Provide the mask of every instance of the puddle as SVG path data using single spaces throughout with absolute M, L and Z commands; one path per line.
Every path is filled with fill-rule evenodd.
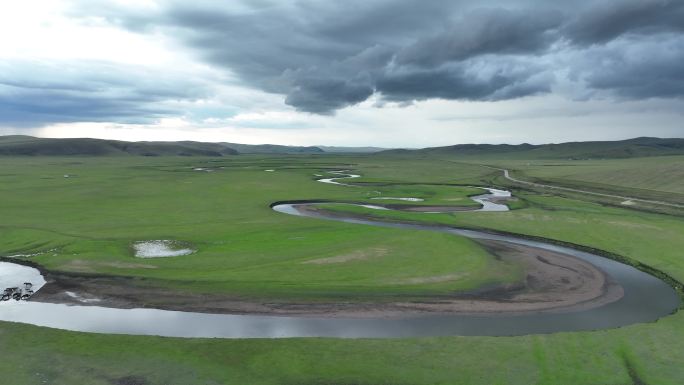
M 136 257 L 143 258 L 149 258 L 172 257 L 188 255 L 194 253 L 195 251 L 182 242 L 171 240 L 151 240 L 136 242 L 132 245 Z

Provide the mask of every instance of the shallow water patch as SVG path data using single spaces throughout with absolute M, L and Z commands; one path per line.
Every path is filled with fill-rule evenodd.
M 0 303 L 4 304 L 11 299 L 28 299 L 37 291 L 46 284 L 46 281 L 38 269 L 23 265 L 6 262 L 0 262 L 0 293 L 2 296 Z
M 140 241 L 133 243 L 132 247 L 134 251 L 134 256 L 141 258 L 151 258 L 172 257 L 188 255 L 194 253 L 196 250 L 191 247 L 188 243 L 174 240 L 148 240 L 146 241 Z
M 36 291 L 42 287 L 46 282 L 44 278 L 41 274 L 38 269 L 32 267 L 6 262 L 0 262 L 0 287 L 22 286 L 26 282 L 30 282 L 33 286 L 33 290 Z

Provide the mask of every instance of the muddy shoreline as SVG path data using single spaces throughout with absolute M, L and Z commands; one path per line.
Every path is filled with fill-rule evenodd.
M 436 228 L 445 227 L 463 230 L 470 230 L 498 236 L 512 237 L 564 247 L 592 254 L 630 266 L 655 277 L 665 282 L 674 289 L 682 301 L 680 308 L 684 308 L 684 282 L 679 280 L 665 272 L 652 266 L 625 256 L 604 250 L 584 245 L 555 239 L 538 236 L 491 229 L 483 227 L 471 226 L 456 227 L 428 221 L 394 220 L 396 219 L 385 217 L 376 217 L 372 215 L 360 214 L 351 214 L 347 213 L 343 215 L 333 212 L 326 211 L 325 215 L 330 217 L 347 218 L 353 218 L 363 220 L 380 220 L 398 224 L 417 225 Z M 291 201 L 281 201 L 271 204 L 271 207 L 284 204 L 291 204 L 334 203 L 330 201 L 314 200 L 293 200 Z M 312 210 L 319 211 L 323 211 L 313 207 Z

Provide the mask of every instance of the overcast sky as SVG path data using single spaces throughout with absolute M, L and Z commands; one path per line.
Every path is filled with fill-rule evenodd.
M 684 0 L 582 0 L 567 2 L 536 0 L 375 0 L 219 1 L 197 0 L 37 0 L 8 2 L 0 10 L 0 134 L 25 134 L 50 137 L 94 137 L 130 140 L 189 140 L 308 145 L 372 145 L 390 147 L 420 147 L 467 143 L 541 143 L 583 140 L 610 140 L 641 136 L 684 137 Z

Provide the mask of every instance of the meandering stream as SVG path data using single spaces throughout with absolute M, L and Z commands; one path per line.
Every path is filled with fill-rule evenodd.
M 306 217 L 316 220 L 333 220 L 354 224 L 442 232 L 470 238 L 500 241 L 567 254 L 589 262 L 607 274 L 623 288 L 625 294 L 621 299 L 589 310 L 490 315 L 416 315 L 399 318 L 378 318 L 360 319 L 209 314 L 148 309 L 120 309 L 92 306 L 75 306 L 27 301 L 9 301 L 0 303 L 0 320 L 85 332 L 183 337 L 239 338 L 329 337 L 350 338 L 388 338 L 463 335 L 481 335 L 496 336 L 588 330 L 619 327 L 636 323 L 652 321 L 671 313 L 678 308 L 680 301 L 675 291 L 663 281 L 630 266 L 600 256 L 570 248 L 513 236 L 506 236 L 444 226 L 431 226 L 334 215 L 303 209 L 316 203 L 275 204 L 272 209 L 280 213 Z M 4 286 L 3 278 L 11 274 L 13 281 L 21 282 L 25 278 L 41 281 L 40 273 L 34 268 L 0 261 L 0 284 Z M 511 194 L 503 190 L 488 189 L 490 193 L 472 198 L 484 206 L 478 211 L 504 211 L 509 209 L 495 200 Z M 346 186 L 338 179 L 357 177 L 338 171 L 339 177 L 323 179 L 319 181 Z

